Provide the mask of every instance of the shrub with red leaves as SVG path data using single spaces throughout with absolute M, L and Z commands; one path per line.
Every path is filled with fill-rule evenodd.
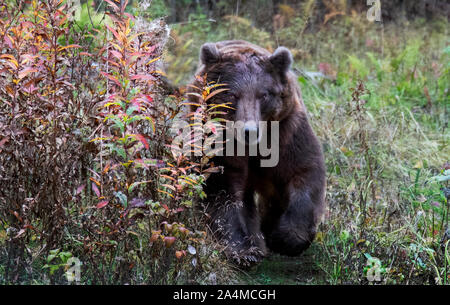
M 67 8 L 63 0 L 19 1 L 14 5 L 9 2 L 0 5 L 0 181 L 0 234 L 0 264 L 5 266 L 3 279 L 8 283 L 29 283 L 33 279 L 45 279 L 47 272 L 52 283 L 66 283 L 65 271 L 70 267 L 68 258 L 76 258 L 82 262 L 80 281 L 88 283 L 171 283 L 192 281 L 192 275 L 202 269 L 202 259 L 196 249 L 204 246 L 206 233 L 201 221 L 202 214 L 192 208 L 199 197 L 204 196 L 201 185 L 209 168 L 208 158 L 172 155 L 170 148 L 173 137 L 169 131 L 174 119 L 182 115 L 183 97 L 178 91 L 169 97 L 161 85 L 165 74 L 157 68 L 163 46 L 153 43 L 151 33 L 133 31 L 134 18 L 125 12 L 127 1 L 108 0 L 109 18 L 102 31 L 82 29 L 76 31 L 65 12 Z M 94 41 L 85 38 L 94 34 L 104 38 Z

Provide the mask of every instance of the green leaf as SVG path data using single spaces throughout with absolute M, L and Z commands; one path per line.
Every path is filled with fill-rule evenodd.
M 181 203 L 181 204 L 187 207 L 192 207 L 193 204 L 191 200 L 186 200 Z
M 72 257 L 72 253 L 68 252 L 61 252 L 59 255 L 59 256 L 63 262 L 64 263 L 66 263 L 68 259 Z
M 54 255 L 59 254 L 57 253 L 61 250 L 59 249 L 52 249 L 54 250 L 50 250 L 49 253 Z
M 299 82 L 305 85 L 307 85 L 307 80 L 302 76 L 301 75 L 298 79 Z
M 344 242 L 345 242 L 350 238 L 350 234 L 349 231 L 345 230 L 343 230 L 340 234 L 340 239 Z
M 113 146 L 115 147 L 110 147 L 113 149 L 111 150 L 117 153 L 117 155 L 118 155 L 124 159 L 125 161 L 126 159 L 126 153 L 123 147 Z
M 138 110 L 139 108 L 137 106 L 133 105 L 129 107 L 128 108 L 126 112 L 127 116 L 130 117 L 131 117 L 131 116 L 133 112 Z
M 124 124 L 118 117 L 114 116 L 109 116 L 104 119 L 106 120 L 112 120 L 114 122 L 114 126 L 120 129 L 123 134 L 125 126 Z
M 128 188 L 128 192 L 130 192 L 137 186 L 141 184 L 143 184 L 151 182 L 151 180 L 147 180 L 149 181 L 144 181 L 136 182 L 132 183 Z
M 448 176 L 438 176 L 434 177 L 438 182 L 442 182 L 450 180 L 450 175 L 446 175 Z
M 121 192 L 119 191 L 114 193 L 115 197 L 117 197 L 118 198 L 120 203 L 126 208 L 127 206 L 127 196 Z
M 49 263 L 57 256 L 55 254 L 51 254 L 47 256 L 47 263 Z

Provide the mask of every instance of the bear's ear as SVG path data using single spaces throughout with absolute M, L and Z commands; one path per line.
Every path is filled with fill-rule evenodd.
M 200 59 L 203 64 L 207 66 L 216 63 L 220 60 L 220 54 L 217 48 L 215 43 L 206 43 L 202 45 L 200 52 Z
M 290 68 L 292 64 L 293 60 L 292 54 L 291 53 L 287 48 L 283 47 L 278 47 L 274 52 L 269 58 L 269 60 L 272 64 L 273 68 L 282 74 L 287 73 Z

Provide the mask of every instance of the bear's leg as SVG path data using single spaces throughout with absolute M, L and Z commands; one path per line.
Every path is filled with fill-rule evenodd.
M 290 198 L 284 198 L 284 202 L 288 204 L 281 208 L 280 202 L 271 201 L 269 213 L 266 213 L 262 226 L 266 239 L 267 246 L 273 251 L 284 255 L 295 256 L 300 254 L 309 247 L 316 235 L 316 227 L 322 207 L 320 201 L 315 203 L 311 198 L 309 191 L 303 191 L 297 190 L 294 192 L 287 192 Z
M 244 265 L 248 265 L 260 261 L 266 253 L 266 249 L 263 235 L 260 230 L 260 224 L 258 212 L 254 202 L 245 200 L 241 201 L 232 200 L 228 195 L 228 198 L 220 208 L 215 210 L 212 215 L 213 221 L 211 225 L 214 234 L 225 247 L 225 254 L 239 264 Z
M 245 182 L 239 179 L 245 179 L 245 175 L 234 175 L 230 171 L 221 175 L 212 176 L 208 179 L 206 188 L 207 198 L 207 211 L 211 216 L 211 229 L 218 240 L 226 246 L 225 251 L 226 255 L 242 265 L 247 265 L 258 262 L 265 254 L 265 244 L 263 236 L 260 230 L 260 222 L 258 212 L 253 199 L 253 192 L 245 190 Z

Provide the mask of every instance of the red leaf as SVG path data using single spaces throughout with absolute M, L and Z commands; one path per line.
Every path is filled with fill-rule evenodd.
M 117 59 L 121 60 L 122 58 L 122 54 L 119 52 L 114 50 L 110 50 L 111 54 L 117 58 Z
M 93 190 L 97 196 L 98 197 L 100 197 L 100 192 L 96 184 L 94 183 L 92 183 L 92 188 Z
M 153 102 L 153 98 L 149 95 L 145 95 L 145 96 L 150 103 Z
M 149 145 L 144 136 L 140 134 L 135 134 L 134 137 L 140 141 L 144 146 L 147 149 L 149 149 Z
M 164 242 L 166 247 L 169 248 L 173 245 L 176 239 L 175 237 L 167 236 L 165 237 L 164 238 Z
M 119 7 L 111 1 L 109 0 L 105 0 L 106 2 L 110 4 L 113 8 L 119 10 Z
M 108 200 L 104 200 L 100 202 L 96 205 L 97 210 L 98 209 L 105 207 L 109 202 Z
M 132 80 L 155 80 L 155 77 L 151 75 L 147 74 L 136 74 L 138 75 L 134 75 L 129 78 Z
M 112 32 L 115 37 L 118 41 L 121 41 L 120 37 L 116 31 L 112 28 L 107 25 L 105 26 L 109 29 L 108 30 Z
M 102 75 L 106 77 L 110 80 L 117 84 L 120 88 L 122 86 L 118 80 L 116 80 L 118 79 L 109 74 L 105 72 L 101 72 Z
M 38 70 L 34 68 L 28 67 L 26 68 L 22 69 L 24 70 L 19 71 L 18 76 L 19 79 L 22 79 L 28 75 L 29 73 L 38 72 Z
M 4 146 L 3 145 L 9 140 L 9 137 L 6 137 L 1 140 L 0 141 L 0 148 Z
M 8 35 L 4 35 L 4 39 L 5 43 L 9 46 L 8 47 L 12 49 L 13 47 L 11 36 L 10 38 Z

